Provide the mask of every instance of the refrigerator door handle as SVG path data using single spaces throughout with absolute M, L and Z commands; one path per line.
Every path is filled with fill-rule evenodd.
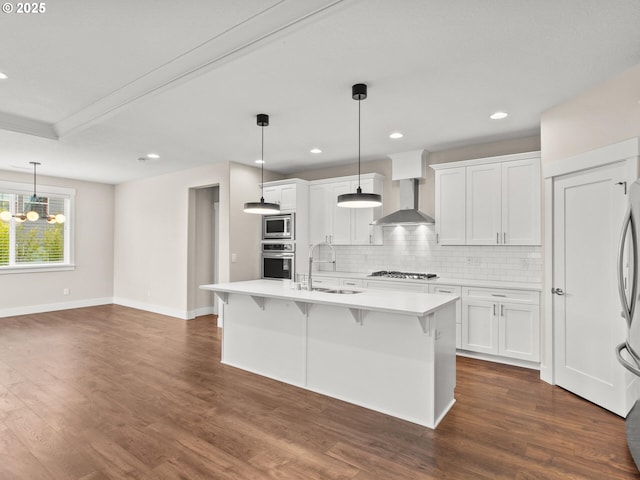
M 637 257 L 636 253 L 637 237 L 631 209 L 630 207 L 625 216 L 623 224 L 618 253 L 617 271 L 618 277 L 618 288 L 620 300 L 623 310 L 622 315 L 625 319 L 628 328 L 630 328 L 635 308 L 635 297 L 637 289 Z M 630 229 L 631 235 L 632 251 L 634 267 L 633 270 L 633 277 L 631 287 L 631 304 L 629 304 L 625 290 L 624 259 L 624 252 L 626 241 L 627 233 Z
M 629 350 L 626 342 L 623 342 L 616 347 L 616 355 L 619 363 L 625 368 L 636 376 L 640 377 L 640 370 L 637 366 L 632 364 L 623 357 L 622 356 L 622 350 L 627 350 L 629 353 Z M 632 354 L 631 357 L 635 359 Z

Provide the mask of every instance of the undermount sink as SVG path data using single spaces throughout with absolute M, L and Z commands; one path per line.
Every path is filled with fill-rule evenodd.
M 335 289 L 319 287 L 318 288 L 314 288 L 311 290 L 324 293 L 339 294 L 352 294 L 363 293 L 360 291 L 353 290 L 339 289 Z

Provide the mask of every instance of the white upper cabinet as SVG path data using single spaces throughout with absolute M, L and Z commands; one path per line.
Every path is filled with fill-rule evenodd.
M 535 245 L 540 244 L 540 225 L 541 221 L 540 206 L 541 182 L 540 163 L 539 159 L 525 159 L 525 160 L 506 162 L 502 164 L 502 221 L 503 243 L 509 245 Z
M 351 237 L 351 244 L 357 245 L 378 244 L 382 244 L 382 227 L 375 227 L 369 224 L 382 216 L 382 207 L 371 208 L 347 209 L 352 211 L 350 239 Z M 382 180 L 379 180 L 379 186 L 376 186 L 376 182 L 374 178 L 362 178 L 360 184 L 363 192 L 370 193 L 377 193 L 382 194 Z M 351 191 L 355 192 L 357 188 L 357 181 L 351 181 Z M 340 209 L 345 210 L 344 208 L 339 207 Z
M 466 168 L 463 167 L 438 170 L 435 173 L 435 193 L 436 197 L 435 208 L 436 224 L 435 226 L 438 243 L 445 245 L 464 245 L 466 242 L 466 206 L 465 202 L 466 178 Z
M 297 186 L 294 182 L 290 184 L 272 185 L 265 184 L 263 190 L 263 196 L 266 202 L 279 204 L 281 211 L 296 211 L 296 194 Z
M 311 182 L 310 188 L 309 213 L 309 242 L 312 244 L 320 242 L 326 242 L 341 245 L 357 245 L 380 244 L 382 240 L 381 227 L 375 227 L 369 224 L 382 215 L 382 207 L 358 209 L 346 208 L 337 206 L 337 197 L 342 194 L 349 193 L 355 193 L 358 185 L 357 177 L 349 176 Z M 360 184 L 363 192 L 382 194 L 383 176 L 376 174 L 366 174 L 361 176 Z
M 466 167 L 467 180 L 466 185 L 466 244 L 471 245 L 491 245 L 500 244 L 502 231 L 501 224 L 501 199 L 502 195 L 501 180 L 501 164 L 488 164 Z
M 314 244 L 322 242 L 328 242 L 328 237 L 331 230 L 331 225 L 332 209 L 318 207 L 328 205 L 331 197 L 331 190 L 327 184 L 318 184 L 309 186 L 309 243 Z
M 437 165 L 432 166 L 436 172 L 436 230 L 438 243 L 442 245 L 540 245 L 540 185 L 541 180 L 539 151 L 530 153 L 511 155 Z
M 328 201 L 327 208 L 332 209 L 331 224 L 331 230 L 329 233 L 329 243 L 338 244 L 351 244 L 351 221 L 352 209 L 337 206 L 337 196 L 354 192 L 356 188 L 352 189 L 352 182 L 348 181 L 340 182 L 329 184 L 332 193 Z

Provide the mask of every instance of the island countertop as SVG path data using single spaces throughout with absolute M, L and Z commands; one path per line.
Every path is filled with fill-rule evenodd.
M 363 288 L 348 289 L 361 293 L 349 294 L 340 294 L 317 291 L 295 290 L 286 286 L 284 282 L 272 280 L 253 280 L 236 282 L 205 285 L 201 285 L 200 289 L 209 290 L 223 295 L 230 293 L 250 295 L 254 297 L 282 299 L 297 302 L 329 305 L 362 310 L 376 311 L 423 317 L 459 299 L 457 295 L 435 294 L 412 292 L 371 290 Z

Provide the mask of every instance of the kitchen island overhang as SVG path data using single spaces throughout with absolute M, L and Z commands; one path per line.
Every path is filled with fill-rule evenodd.
M 270 280 L 257 280 L 222 284 L 204 285 L 199 288 L 215 292 L 224 304 L 224 324 L 222 338 L 222 363 L 229 365 L 429 427 L 434 428 L 454 404 L 455 372 L 455 304 L 460 298 L 452 295 L 358 289 L 361 293 L 339 294 L 285 288 L 281 282 Z

